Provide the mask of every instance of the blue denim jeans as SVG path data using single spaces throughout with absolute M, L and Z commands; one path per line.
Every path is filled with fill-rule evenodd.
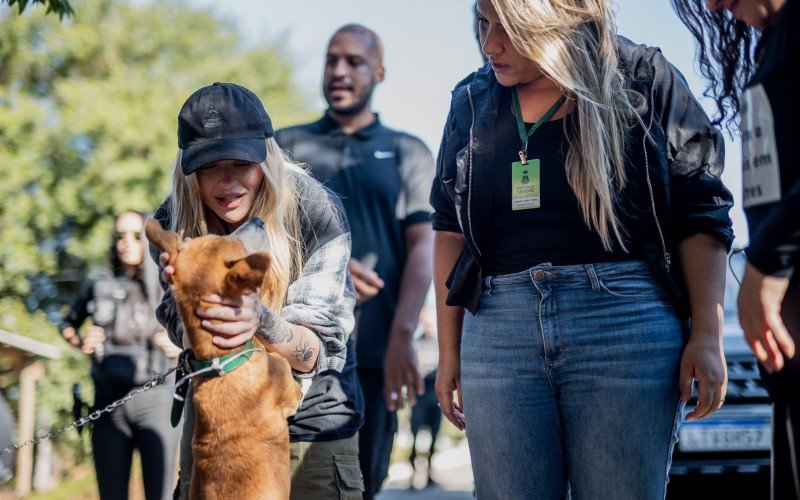
M 461 385 L 477 498 L 482 499 L 565 499 L 569 487 L 573 499 L 664 499 L 669 466 L 683 408 L 678 389 L 679 367 L 684 341 L 680 322 L 667 295 L 643 261 L 567 266 L 538 265 L 521 273 L 485 278 L 482 304 L 476 315 L 465 316 L 461 348 Z

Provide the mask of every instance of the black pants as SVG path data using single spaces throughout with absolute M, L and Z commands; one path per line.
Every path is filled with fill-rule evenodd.
M 782 371 L 770 374 L 762 369 L 762 375 L 773 401 L 772 474 L 771 487 L 773 500 L 800 500 L 800 273 L 796 272 L 791 282 L 781 307 L 782 319 L 798 349 L 793 359 L 787 361 Z
M 435 392 L 435 382 L 436 372 L 433 373 L 425 377 L 425 392 L 422 397 L 418 397 L 416 405 L 412 408 L 410 423 L 413 440 L 411 452 L 409 458 L 410 462 L 413 468 L 416 456 L 416 441 L 418 432 L 421 428 L 426 427 L 430 430 L 431 436 L 431 441 L 428 452 L 428 476 L 430 472 L 431 465 L 430 461 L 435 449 L 436 440 L 440 427 L 442 419 L 441 409 L 439 407 L 438 398 Z M 428 479 L 430 482 L 430 475 Z
M 170 414 L 173 388 L 160 386 L 140 394 L 121 407 L 109 414 L 105 414 L 95 422 L 92 434 L 92 447 L 100 498 L 104 500 L 124 500 L 128 498 L 129 483 L 134 449 L 138 450 L 141 458 L 146 500 L 171 499 L 172 495 L 175 458 L 180 431 L 171 427 Z M 99 387 L 95 407 L 99 409 L 116 399 L 116 391 L 108 392 Z
M 397 429 L 397 422 L 396 413 L 388 411 L 383 393 L 384 379 L 384 373 L 382 369 L 359 368 L 357 370 L 359 380 L 363 390 L 365 406 L 365 418 L 363 426 L 359 432 L 359 461 L 365 485 L 364 500 L 372 500 L 379 491 L 383 482 L 387 476 L 394 435 Z

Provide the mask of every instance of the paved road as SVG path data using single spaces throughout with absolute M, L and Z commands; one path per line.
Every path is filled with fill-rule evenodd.
M 441 435 L 436 446 L 437 450 L 433 458 L 431 476 L 437 484 L 432 487 L 425 488 L 426 477 L 424 473 L 425 459 L 418 457 L 417 462 L 418 471 L 414 472 L 408 462 L 396 461 L 391 465 L 388 478 L 381 493 L 377 496 L 377 500 L 473 500 L 473 479 L 466 439 L 455 441 Z M 395 444 L 395 448 L 406 449 L 410 448 L 410 434 L 401 421 L 399 431 Z M 425 449 L 427 445 L 421 445 L 418 441 L 418 449 Z M 417 489 L 408 488 L 413 483 Z
M 383 491 L 377 496 L 377 500 L 474 500 L 471 493 L 460 491 L 448 491 L 437 488 L 427 488 L 422 490 L 394 489 L 387 489 Z

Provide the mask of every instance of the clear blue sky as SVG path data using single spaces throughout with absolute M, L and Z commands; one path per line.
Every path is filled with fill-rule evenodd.
M 456 83 L 479 66 L 480 56 L 471 29 L 471 0 L 228 0 L 224 2 L 213 0 L 189 0 L 192 4 L 204 7 L 232 21 L 239 29 L 246 45 L 272 41 L 284 47 L 296 70 L 295 81 L 309 97 L 312 105 L 322 111 L 324 106 L 320 91 L 324 49 L 330 34 L 345 23 L 359 22 L 375 30 L 384 39 L 386 78 L 376 91 L 374 106 L 386 125 L 410 132 L 423 138 L 435 155 L 448 108 L 450 91 Z M 696 95 L 701 95 L 704 86 L 694 63 L 694 41 L 672 11 L 669 0 L 616 0 L 619 32 L 637 42 L 660 47 L 667 58 L 683 72 Z M 740 146 L 738 141 L 726 141 L 726 169 L 723 179 L 736 198 L 737 203 L 733 215 L 738 246 L 747 242 L 746 226 L 740 207 Z M 712 102 L 700 99 L 707 110 L 713 113 Z M 278 127 L 292 124 L 276 123 Z M 253 70 L 268 71 L 268 67 Z

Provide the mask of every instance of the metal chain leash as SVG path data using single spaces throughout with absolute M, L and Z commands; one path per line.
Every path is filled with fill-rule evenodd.
M 131 391 L 123 398 L 113 402 L 101 410 L 97 410 L 65 426 L 20 444 L 13 444 L 0 451 L 0 456 L 4 455 L 11 452 L 15 452 L 21 448 L 32 445 L 36 445 L 45 440 L 53 438 L 63 433 L 83 426 L 100 418 L 103 414 L 112 412 L 117 408 L 123 406 L 132 399 L 138 395 L 163 383 L 168 375 L 179 368 L 176 366 L 155 376 L 151 380 L 141 387 Z

